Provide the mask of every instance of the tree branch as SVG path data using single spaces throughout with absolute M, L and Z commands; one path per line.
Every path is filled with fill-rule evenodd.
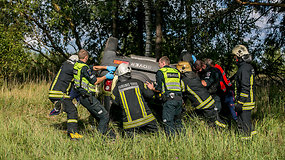
M 77 31 L 76 32 L 76 27 L 74 23 L 73 23 L 71 18 L 65 14 L 61 12 L 61 10 L 60 6 L 55 3 L 52 3 L 52 4 L 57 12 L 60 14 L 62 14 L 69 23 L 70 26 L 73 33 L 75 37 L 75 42 L 78 47 L 79 50 L 82 49 L 82 45 L 81 44 L 79 35 Z
M 244 2 L 240 0 L 236 0 L 237 3 L 241 5 L 246 5 L 261 6 L 266 6 L 281 7 L 285 7 L 285 4 L 275 3 L 266 3 L 252 2 Z
M 52 36 L 48 33 L 50 32 L 34 18 L 23 12 L 21 12 L 27 20 L 31 20 L 32 21 L 45 33 L 51 44 L 54 49 L 66 58 L 68 58 L 68 56 L 64 53 L 62 49 L 56 45 L 56 44 L 53 40 Z

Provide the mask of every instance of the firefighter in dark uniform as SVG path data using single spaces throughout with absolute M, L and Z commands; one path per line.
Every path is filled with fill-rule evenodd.
M 73 88 L 73 67 L 76 61 L 78 61 L 78 56 L 76 55 L 72 55 L 68 60 L 63 63 L 60 69 L 53 80 L 49 90 L 49 99 L 54 103 L 56 107 L 54 108 L 50 114 L 50 115 L 54 115 L 59 113 L 61 109 L 65 111 L 67 114 L 67 128 L 68 136 L 73 140 L 77 140 L 83 137 L 82 135 L 78 134 L 78 126 L 77 122 L 78 118 L 78 114 L 77 109 L 71 100 L 75 97 L 71 97 L 70 93 Z M 60 107 L 63 106 L 63 109 Z
M 216 69 L 206 64 L 202 61 L 201 60 L 197 60 L 194 64 L 193 68 L 197 71 L 201 80 L 203 86 L 206 87 L 206 88 L 215 101 L 215 108 L 218 112 L 219 113 L 222 107 L 220 98 L 217 94 L 219 85 L 219 71 Z
M 251 64 L 248 63 L 252 61 L 252 60 L 251 56 L 248 51 L 246 47 L 242 45 L 238 45 L 233 48 L 232 53 L 233 54 L 238 66 L 238 70 L 236 74 L 235 75 L 235 95 L 236 99 L 235 110 L 237 112 L 238 116 L 238 126 L 240 130 L 242 133 L 242 139 L 249 139 L 258 132 L 255 131 L 255 129 L 253 125 L 252 126 L 251 113 L 252 110 L 255 106 L 255 73 L 254 69 Z
M 191 101 L 192 106 L 194 106 L 196 110 L 197 110 L 202 113 L 204 117 L 208 120 L 210 125 L 212 126 L 216 126 L 219 128 L 225 128 L 226 126 L 222 120 L 220 118 L 216 110 L 214 110 L 215 106 L 214 102 L 215 102 L 211 95 L 210 95 L 205 87 L 203 87 L 200 78 L 193 72 L 189 63 L 185 61 L 181 61 L 177 64 L 176 68 L 180 71 L 181 75 L 181 84 L 182 88 L 183 96 Z
M 219 85 L 218 94 L 221 99 L 222 107 L 221 114 L 228 116 L 229 113 L 227 112 L 230 112 L 232 118 L 236 121 L 237 121 L 237 117 L 236 113 L 234 109 L 234 89 L 232 84 L 228 77 L 227 77 L 225 72 L 220 65 L 213 63 L 215 62 L 211 59 L 206 59 L 205 62 L 208 65 L 217 69 L 219 73 Z
M 98 130 L 100 133 L 105 134 L 107 133 L 109 119 L 109 115 L 105 108 L 100 104 L 99 100 L 95 98 L 95 91 L 94 89 L 95 85 L 100 83 L 106 79 L 113 79 L 114 75 L 113 76 L 112 72 L 115 71 L 115 67 L 109 66 L 89 66 L 85 63 L 88 61 L 89 56 L 87 51 L 83 49 L 81 49 L 78 53 L 79 61 L 75 63 L 73 70 L 74 78 L 74 82 L 75 88 L 79 95 L 79 99 L 81 104 L 89 111 L 94 118 L 98 118 L 99 119 Z M 92 73 L 92 69 L 95 70 L 107 69 L 109 71 L 105 76 L 101 77 L 97 77 L 93 74 Z
M 127 136 L 133 137 L 135 131 L 147 131 L 154 132 L 158 130 L 156 120 L 145 100 L 145 98 L 152 98 L 154 94 L 153 91 L 149 90 L 144 84 L 144 83 L 139 80 L 131 78 L 131 69 L 129 64 L 122 63 L 117 67 L 116 73 L 118 76 L 118 81 L 112 93 L 112 97 L 115 101 L 116 104 L 119 104 L 123 111 L 123 128 Z
M 155 88 L 153 84 L 154 83 L 146 82 L 146 83 L 149 89 L 154 90 L 152 91 L 158 92 L 162 95 L 163 103 L 162 119 L 164 124 L 164 128 L 167 135 L 175 136 L 175 132 L 181 132 L 182 126 L 182 96 L 180 80 L 180 72 L 176 69 L 170 67 L 170 61 L 168 57 L 164 56 L 159 59 L 159 65 L 160 69 L 157 71 L 156 76 L 156 80 L 157 84 Z

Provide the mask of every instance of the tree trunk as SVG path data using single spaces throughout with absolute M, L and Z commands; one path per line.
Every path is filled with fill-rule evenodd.
M 112 3 L 112 33 L 113 37 L 119 38 L 118 37 L 118 31 L 117 27 L 118 13 L 118 8 L 119 2 L 117 0 L 113 0 Z
M 192 16 L 192 8 L 193 0 L 187 0 L 186 3 L 185 8 L 186 6 L 186 23 L 185 21 L 187 31 L 186 44 L 187 50 L 188 52 L 193 53 L 194 49 L 193 39 L 194 39 L 193 29 Z
M 151 17 L 150 6 L 149 0 L 143 0 L 144 5 L 145 9 L 145 20 L 146 36 L 146 43 L 145 52 L 145 56 L 149 57 L 151 54 L 151 37 L 152 39 L 151 30 L 151 20 L 150 22 Z
M 138 22 L 137 35 L 137 39 L 138 51 L 138 55 L 139 55 L 143 56 L 144 54 L 144 47 L 143 43 L 144 45 L 143 36 L 143 29 L 144 21 L 143 17 L 144 17 L 143 5 L 142 1 L 138 0 L 138 11 L 136 15 L 138 16 L 136 18 Z
M 161 0 L 157 0 L 156 3 L 156 33 L 155 50 L 155 56 L 158 60 L 161 56 L 161 50 L 162 34 L 162 13 L 161 15 L 162 11 L 162 2 Z

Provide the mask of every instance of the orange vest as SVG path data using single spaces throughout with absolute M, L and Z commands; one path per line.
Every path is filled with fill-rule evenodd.
M 220 70 L 220 71 L 222 75 L 222 78 L 224 79 L 220 80 L 221 91 L 222 89 L 225 93 L 226 91 L 226 87 L 224 83 L 226 83 L 227 86 L 232 86 L 231 82 L 230 81 L 226 76 L 226 75 L 224 71 L 221 67 L 221 66 L 217 64 L 216 63 L 214 67 Z

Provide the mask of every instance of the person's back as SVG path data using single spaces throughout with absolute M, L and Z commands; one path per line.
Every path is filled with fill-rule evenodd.
M 144 83 L 139 80 L 131 78 L 131 69 L 128 64 L 120 64 L 117 69 L 118 81 L 115 87 L 112 92 L 112 97 L 118 105 L 122 107 L 123 113 L 123 118 L 122 116 L 123 123 L 123 127 L 126 132 L 128 136 L 132 136 L 135 129 L 139 130 L 156 131 L 157 129 L 155 118 L 147 104 L 145 98 L 150 98 L 154 95 L 153 91 L 149 90 L 150 89 L 145 88 Z
M 116 86 L 113 91 L 114 96 L 119 98 L 115 99 L 117 103 L 119 103 L 123 107 L 125 111 L 122 113 L 124 114 L 123 119 L 124 124 L 123 125 L 124 129 L 126 129 L 141 126 L 148 123 L 149 122 L 155 120 L 155 118 L 152 113 L 148 106 L 144 97 L 149 98 L 150 98 L 154 95 L 153 92 L 144 88 L 144 84 L 140 81 L 135 79 L 128 79 L 128 80 L 121 82 L 122 81 L 117 82 Z M 135 123 L 135 121 L 140 121 L 140 123 Z
M 219 116 L 217 112 L 217 110 L 215 110 L 215 101 L 208 91 L 202 84 L 199 77 L 193 72 L 192 72 L 190 64 L 187 62 L 182 61 L 177 64 L 177 68 L 181 73 L 182 79 L 181 77 L 182 84 L 183 98 L 188 98 L 193 106 L 197 111 L 202 113 L 204 117 L 208 119 L 210 123 L 210 125 L 215 125 L 219 127 L 225 128 L 226 126 L 222 121 Z
M 187 96 L 190 100 L 191 102 L 195 107 L 200 105 L 200 103 L 195 96 L 196 95 L 195 94 L 200 97 L 199 98 L 203 101 L 207 100 L 210 96 L 209 92 L 207 90 L 201 83 L 201 81 L 199 77 L 193 72 L 185 72 L 187 73 L 183 74 L 181 80 L 182 80 L 184 85 L 183 89 L 183 90 L 188 91 L 187 94 L 183 94 L 184 97 L 184 95 Z M 192 94 L 189 92 L 196 93 L 194 94 Z M 185 86 L 185 84 L 186 84 L 188 85 Z
M 71 83 L 73 78 L 73 66 L 75 65 L 67 61 L 65 61 L 62 65 L 60 69 L 57 73 L 52 82 L 49 89 L 49 98 L 52 99 L 57 98 L 55 99 L 62 98 L 63 98 L 63 95 L 68 96 L 68 92 L 69 93 L 71 88 L 73 87 Z M 62 93 L 62 97 L 59 97 L 60 92 L 56 92 L 56 93 L 53 91 L 61 91 Z

